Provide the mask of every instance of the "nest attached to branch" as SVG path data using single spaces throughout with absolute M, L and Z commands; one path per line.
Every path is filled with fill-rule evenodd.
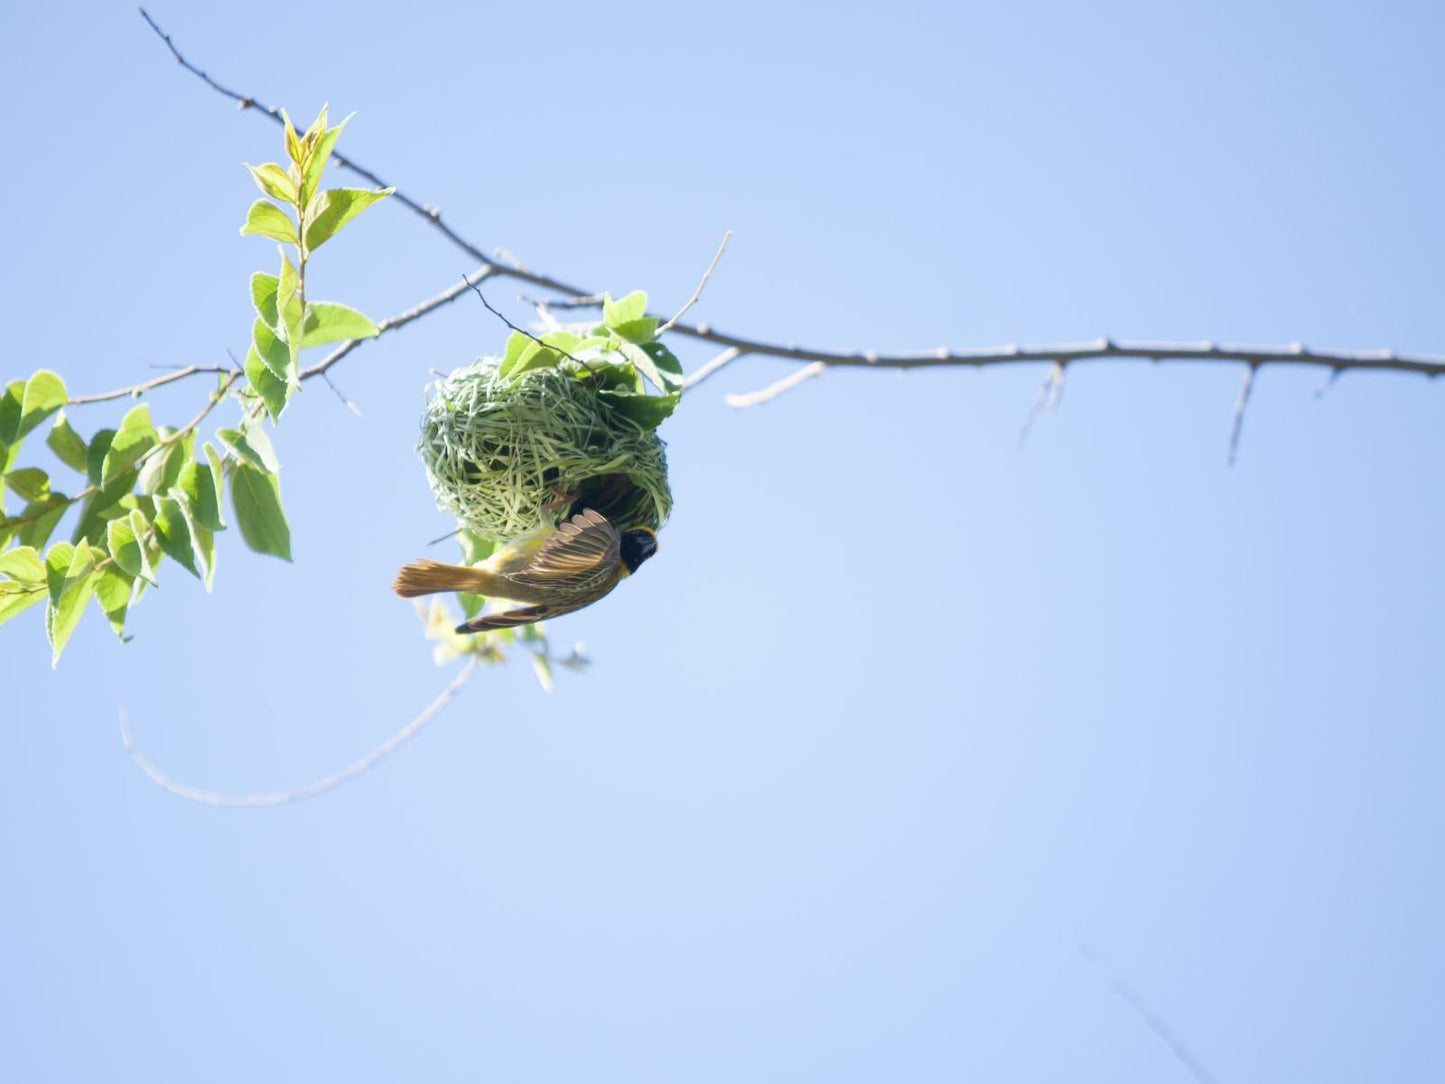
M 620 528 L 646 527 L 657 530 L 672 509 L 664 444 L 655 431 L 619 409 L 601 382 L 563 367 L 534 368 L 515 376 L 501 376 L 504 359 L 488 356 L 435 382 L 426 408 L 418 448 L 439 507 L 478 535 L 502 543 L 544 526 L 554 526 L 583 508 L 594 507 Z

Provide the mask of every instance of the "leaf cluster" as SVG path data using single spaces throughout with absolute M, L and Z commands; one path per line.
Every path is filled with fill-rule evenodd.
M 104 427 L 87 438 L 74 427 L 62 407 L 70 401 L 59 374 L 42 370 L 25 381 L 11 382 L 0 405 L 0 574 L 0 624 L 45 601 L 45 626 L 55 663 L 91 599 L 95 599 L 116 633 L 124 639 L 127 612 L 149 588 L 157 585 L 157 569 L 169 557 L 211 588 L 216 565 L 215 533 L 225 529 L 221 507 L 227 482 L 239 469 L 209 440 L 196 449 L 195 424 L 180 428 L 153 425 L 148 404 L 132 406 L 114 429 Z M 73 483 L 53 476 L 43 467 L 16 465 L 29 435 L 48 419 L 52 419 L 44 444 L 64 468 L 75 474 Z M 73 510 L 77 516 L 68 541 L 51 541 L 61 522 Z M 7 507 L 6 492 L 24 501 L 18 510 Z M 252 517 L 235 508 L 244 530 Z
M 279 418 L 300 384 L 300 352 L 304 348 L 377 335 L 380 329 L 364 314 L 339 302 L 307 300 L 304 275 L 311 255 L 365 209 L 392 193 L 393 189 L 319 188 L 324 168 L 348 119 L 330 128 L 325 105 L 313 124 L 300 136 L 283 110 L 287 166 L 273 162 L 247 167 L 264 196 L 252 203 L 240 232 L 277 240 L 280 262 L 278 274 L 253 273 L 249 290 L 257 314 L 245 363 L 246 378 L 274 421 Z
M 252 204 L 241 232 L 281 241 L 279 273 L 252 275 L 249 292 L 256 314 L 244 371 L 224 373 L 200 413 L 183 427 L 155 425 L 146 402 L 131 407 L 113 428 L 101 428 L 87 437 L 75 428 L 63 408 L 75 405 L 60 374 L 45 369 L 5 386 L 0 405 L 0 625 L 44 602 L 46 632 L 55 665 L 92 598 L 123 641 L 128 611 L 159 581 L 159 571 L 167 558 L 212 588 L 216 565 L 216 534 L 226 529 L 222 511 L 226 495 L 244 543 L 254 551 L 291 560 L 290 531 L 282 505 L 278 458 L 262 422 L 277 421 L 301 382 L 300 356 L 303 348 L 378 334 L 377 326 L 360 312 L 339 303 L 306 299 L 306 272 L 311 254 L 366 208 L 391 191 L 319 188 L 325 166 L 345 123 L 330 128 L 325 107 L 303 135 L 285 118 L 286 167 L 273 163 L 247 168 L 267 197 Z M 54 478 L 45 467 L 19 464 L 28 437 L 49 419 L 45 447 L 74 479 Z M 239 407 L 240 419 L 197 446 L 197 428 L 225 400 Z M 63 519 L 74 511 L 76 520 L 67 541 L 52 540 Z M 146 388 L 139 384 L 129 392 L 138 399 Z M 7 496 L 19 499 L 19 507 L 7 507 Z
M 594 382 L 605 405 L 645 429 L 654 429 L 676 409 L 683 387 L 683 369 L 677 357 L 656 338 L 659 321 L 646 314 L 648 296 L 642 291 L 635 291 L 618 300 L 605 296 L 602 321 L 585 336 L 559 329 L 535 338 L 523 332 L 512 332 L 498 371 L 499 379 L 515 381 L 528 371 L 555 367 L 570 371 L 576 378 Z

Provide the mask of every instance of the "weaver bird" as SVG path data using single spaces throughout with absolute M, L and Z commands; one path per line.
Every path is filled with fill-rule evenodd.
M 620 531 L 604 516 L 590 507 L 553 530 L 535 533 L 509 543 L 477 567 L 460 566 L 423 559 L 401 567 L 392 586 L 395 593 L 406 598 L 444 591 L 460 591 L 527 604 L 521 607 L 477 616 L 457 627 L 458 634 L 514 627 L 576 611 L 602 598 L 657 551 L 656 533 L 644 527 Z

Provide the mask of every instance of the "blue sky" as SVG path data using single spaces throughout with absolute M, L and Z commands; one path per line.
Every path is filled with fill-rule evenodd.
M 146 755 L 185 782 L 235 793 L 300 785 L 382 742 L 448 681 L 389 578 L 443 531 L 413 449 L 428 374 L 500 349 L 506 333 L 478 304 L 461 303 L 351 355 L 334 375 L 365 418 L 311 387 L 276 430 L 295 564 L 255 556 L 226 534 L 213 596 L 176 571 L 134 613 L 126 646 L 93 614 L 54 673 L 35 613 L 0 628 L 9 748 L 1 763 L 0 1075 L 9 1080 L 1190 1080 L 1189 1072 L 1075 946 L 1083 937 L 1223 1081 L 1439 1080 L 1442 759 L 1441 388 L 1421 378 L 1348 374 L 1320 399 L 1320 373 L 1262 372 L 1233 469 L 1224 462 L 1237 367 L 1119 363 L 1080 366 L 1022 449 L 1016 437 L 1044 370 L 831 373 L 762 408 L 732 412 L 720 399 L 782 376 L 783 363 L 743 362 L 699 389 L 665 427 L 677 505 L 655 561 L 603 603 L 551 626 L 558 643 L 584 640 L 595 665 L 543 695 L 525 664 L 483 673 L 423 736 L 369 775 L 309 804 L 222 812 L 176 800 L 135 771 L 115 732 L 124 703 Z M 1197 339 L 1445 352 L 1440 310 L 1442 19 L 1434 5 L 1002 3 L 807 11 L 774 5 L 392 8 L 255 2 L 153 7 L 183 49 L 221 80 L 300 114 L 357 111 L 342 147 L 444 213 L 469 238 L 588 288 L 650 291 L 660 310 L 685 300 L 726 228 L 736 236 L 696 315 L 728 331 L 825 347 L 897 350 L 1097 337 Z M 0 51 L 8 191 L 8 378 L 52 366 L 82 392 L 149 377 L 148 364 L 222 363 L 248 336 L 247 277 L 273 250 L 236 232 L 255 191 L 239 163 L 277 157 L 277 132 L 184 76 L 128 5 L 13 12 Z M 398 207 L 379 207 L 317 256 L 313 290 L 383 317 L 447 287 L 473 264 Z M 201 390 L 185 385 L 153 396 L 157 420 L 190 417 Z M 119 416 L 100 405 L 72 413 L 87 433 Z

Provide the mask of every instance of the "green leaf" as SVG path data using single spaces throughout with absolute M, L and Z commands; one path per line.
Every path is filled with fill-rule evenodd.
M 626 322 L 610 327 L 614 333 L 627 342 L 641 345 L 650 343 L 654 340 L 659 320 L 654 317 L 645 317 L 638 320 Z
M 203 508 L 198 514 L 202 517 L 199 522 L 213 530 L 226 529 L 221 510 L 224 481 L 223 461 L 220 454 L 208 441 L 203 447 L 212 478 L 212 491 L 214 495 L 215 507 L 214 522 L 205 516 Z
M 193 524 L 193 539 L 203 572 L 203 584 L 208 593 L 213 590 L 216 562 L 216 552 L 214 532 L 198 524 Z
M 48 597 L 46 568 L 35 548 L 26 546 L 16 548 L 0 553 L 0 572 L 10 578 L 0 581 L 0 623 L 4 623 L 30 607 Z
M 254 180 L 263 193 L 288 204 L 298 203 L 296 187 L 284 168 L 276 163 L 266 163 L 258 167 L 246 165 Z
M 116 434 L 115 429 L 100 429 L 92 439 L 87 450 L 87 460 L 86 471 L 89 482 L 98 487 L 101 483 L 105 460 L 110 448 L 111 443 Z
M 646 316 L 647 294 L 641 290 L 632 292 L 617 301 L 608 294 L 604 295 L 603 318 L 604 324 L 615 331 L 624 325 L 641 320 Z
M 598 392 L 598 398 L 604 401 L 616 412 L 646 429 L 654 429 L 674 411 L 681 396 L 676 392 L 658 396 L 603 390 Z
M 326 128 L 326 109 L 324 105 L 311 131 L 324 132 L 316 139 L 304 168 L 300 190 L 302 201 L 308 203 L 316 189 L 335 144 L 342 130 L 350 118 L 349 116 L 335 127 Z
M 253 234 L 267 237 L 280 241 L 294 244 L 298 243 L 295 226 L 280 208 L 266 199 L 259 199 L 250 206 L 246 221 L 240 231 L 242 235 Z
M 64 406 L 69 399 L 63 380 L 55 373 L 44 369 L 33 374 L 25 385 L 22 400 L 21 414 L 16 437 L 21 439 L 40 424 L 44 419 Z M 7 439 L 5 443 L 14 443 Z
M 581 337 L 571 332 L 560 330 L 545 333 L 540 338 L 543 343 L 565 354 L 570 354 L 576 351 L 582 341 Z
M 160 547 L 159 542 L 153 530 L 143 542 L 143 548 L 154 578 L 156 572 L 164 561 L 164 554 Z M 132 601 L 133 606 L 153 583 L 142 578 L 138 578 L 134 584 L 134 593 Z
M 183 490 L 176 490 L 169 496 L 176 501 L 187 530 L 193 554 L 199 569 L 199 573 L 208 592 L 212 590 L 215 562 L 214 533 L 197 522 L 195 512 Z
M 4 484 L 15 494 L 28 502 L 45 502 L 50 494 L 49 478 L 44 470 L 37 468 L 27 468 L 10 472 L 4 476 Z
M 462 563 L 469 566 L 474 565 L 492 555 L 495 551 L 497 546 L 496 542 L 467 529 L 461 529 L 457 536 L 460 545 L 462 556 Z
M 77 551 L 75 546 L 62 542 L 55 545 L 47 552 L 45 558 L 47 583 L 49 596 L 52 602 L 58 602 L 63 592 L 69 569 L 74 560 Z
M 519 350 L 513 356 L 511 340 L 508 346 L 509 361 L 504 360 L 498 374 L 500 378 L 513 379 L 531 370 L 555 367 L 562 361 L 564 351 L 569 354 L 581 341 L 577 336 L 567 332 L 551 332 L 537 340 L 526 336 L 520 336 L 522 343 Z
M 278 556 L 290 562 L 290 532 L 281 504 L 278 477 L 260 470 L 245 462 L 237 464 L 232 477 L 232 505 L 245 543 L 252 551 Z
M 253 348 L 261 359 L 277 378 L 283 381 L 290 381 L 293 376 L 293 359 L 291 347 L 261 320 L 257 319 L 253 326 Z
M 47 598 L 47 594 L 43 584 L 22 584 L 15 581 L 0 581 L 0 624 L 4 623 L 28 609 L 33 605 Z
M 163 552 L 200 579 L 201 573 L 196 561 L 190 526 L 189 516 L 181 501 L 172 494 L 157 498 L 154 523 L 156 534 Z
M 111 520 L 107 525 L 107 549 L 117 565 L 133 578 L 138 577 L 154 583 L 154 574 L 142 542 L 148 530 L 145 518 L 138 510 L 134 510 L 127 517 Z
M 278 377 L 258 355 L 254 346 L 248 350 L 245 366 L 246 375 L 252 387 L 261 398 L 273 420 L 279 418 L 289 400 L 292 388 L 288 382 Z
M 207 592 L 211 592 L 213 588 L 216 552 L 214 534 L 211 530 L 192 520 L 190 524 L 194 549 L 202 570 L 203 583 Z
M 158 443 L 159 437 L 151 422 L 148 404 L 142 404 L 133 408 L 123 417 L 120 428 L 111 439 L 102 466 L 100 482 L 102 486 L 117 478 L 143 455 Z
M 681 390 L 685 382 L 685 378 L 682 364 L 672 351 L 660 342 L 648 342 L 640 345 L 640 349 L 651 359 L 663 380 L 663 385 L 659 385 L 659 390 L 670 391 Z
M 264 473 L 274 473 L 279 471 L 280 466 L 272 446 L 264 431 L 258 427 L 251 429 L 244 433 L 228 428 L 218 429 L 216 436 L 235 455 Z
M 280 111 L 283 119 L 285 145 L 288 157 L 295 162 L 300 162 L 302 155 L 300 140 L 286 110 L 283 107 Z
M 73 558 L 64 578 L 62 589 L 56 598 L 52 587 L 53 600 L 47 610 L 46 629 L 52 648 L 52 667 L 57 666 L 61 654 L 78 623 L 85 607 L 94 593 L 101 577 L 94 569 L 96 551 L 86 544 L 74 550 Z
M 20 519 L 30 521 L 20 528 L 18 536 L 22 545 L 32 546 L 38 549 L 43 547 L 70 506 L 71 501 L 62 494 L 52 491 L 47 501 L 27 505 L 21 512 Z
M 278 332 L 283 332 L 288 343 L 299 343 L 301 338 L 302 308 L 298 294 L 299 284 L 299 272 L 291 262 L 284 248 L 278 247 L 282 259 L 277 290 L 277 302 L 281 326 L 277 328 Z
M 72 534 L 71 541 L 77 544 L 83 540 L 99 546 L 104 542 L 107 521 L 126 515 L 131 508 L 135 508 L 140 498 L 130 492 L 130 477 L 122 475 L 97 492 L 85 498 L 78 523 Z
M 271 328 L 277 329 L 279 325 L 277 302 L 278 290 L 278 277 L 256 271 L 251 277 L 250 284 L 253 305 L 259 317 Z
M 664 393 L 673 391 L 680 387 L 680 382 L 675 382 L 660 369 L 651 353 L 643 347 L 631 342 L 621 342 L 618 348 L 620 353 L 659 391 Z
M 124 634 L 124 626 L 133 588 L 133 578 L 112 564 L 104 569 L 96 586 L 96 596 L 113 630 L 122 642 L 128 642 L 130 638 Z
M 338 188 L 320 193 L 315 204 L 315 213 L 309 217 L 306 233 L 306 242 L 309 250 L 313 251 L 330 238 L 359 213 L 392 193 L 395 189 L 375 190 L 348 188 Z
M 499 376 L 504 377 L 509 375 L 512 367 L 519 361 L 522 354 L 532 341 L 528 336 L 518 331 L 514 331 L 508 338 L 504 355 L 498 370 Z
M 51 450 L 65 465 L 78 472 L 85 473 L 87 468 L 87 444 L 70 425 L 63 409 L 56 417 L 46 443 Z
M 0 442 L 13 450 L 18 448 L 21 439 L 19 428 L 23 410 L 23 403 L 26 386 L 26 381 L 18 380 L 10 383 L 5 389 L 4 395 L 0 397 Z
M 136 487 L 142 494 L 151 495 L 169 488 L 174 485 L 185 462 L 189 460 L 194 448 L 194 435 L 189 433 L 184 438 L 175 439 L 175 430 L 169 427 L 161 427 L 158 431 L 159 438 L 165 442 L 163 449 L 148 457 L 138 473 Z
M 215 475 L 208 465 L 191 460 L 181 470 L 176 486 L 186 497 L 196 523 L 209 531 L 223 530 L 225 525 L 221 518 L 219 496 L 215 482 Z
M 380 330 L 368 317 L 350 307 L 334 302 L 319 301 L 307 303 L 301 346 L 308 347 L 336 341 L 375 337 Z
M 46 580 L 45 566 L 36 548 L 28 546 L 21 546 L 0 553 L 0 573 L 15 581 L 32 584 L 44 584 Z

